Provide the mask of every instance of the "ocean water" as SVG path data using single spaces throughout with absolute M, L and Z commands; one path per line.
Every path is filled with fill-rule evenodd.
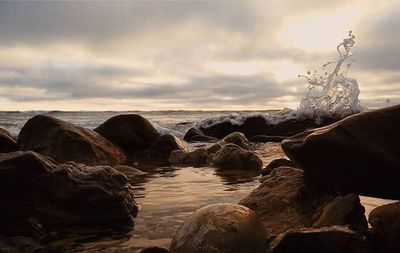
M 130 182 L 135 190 L 136 200 L 140 207 L 139 215 L 135 220 L 135 227 L 131 232 L 121 235 L 98 237 L 88 234 L 79 234 L 52 243 L 52 247 L 56 246 L 64 248 L 69 252 L 138 252 L 143 248 L 150 246 L 161 246 L 167 248 L 175 231 L 184 221 L 190 215 L 196 210 L 206 205 L 225 202 L 236 203 L 242 199 L 260 184 L 258 174 L 253 172 L 239 171 L 224 172 L 210 167 L 163 167 L 145 171 L 149 174 L 135 178 Z M 148 112 L 57 112 L 31 111 L 29 112 L 0 112 L 0 126 L 10 131 L 16 137 L 24 123 L 33 116 L 41 113 L 45 113 L 83 127 L 93 129 L 112 116 L 124 113 L 138 113 L 151 121 L 159 131 L 173 133 L 181 138 L 187 130 L 199 122 L 209 118 L 230 114 L 233 112 L 221 111 L 170 111 Z M 272 142 L 265 144 L 254 144 L 255 151 L 262 158 L 264 165 L 277 158 L 286 157 L 278 144 Z M 362 204 L 365 205 L 367 218 L 370 211 L 376 207 L 392 201 L 366 197 L 361 197 Z M 248 111 L 238 113 L 243 116 L 260 112 Z M 208 143 L 190 144 L 191 149 Z M 262 111 L 262 113 L 272 111 Z

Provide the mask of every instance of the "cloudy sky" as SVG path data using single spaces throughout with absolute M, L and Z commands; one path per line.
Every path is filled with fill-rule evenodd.
M 272 1 L 212 1 L 97 2 L 0 2 L 0 110 L 148 110 L 201 109 L 226 110 L 269 109 L 287 107 L 296 108 L 307 87 L 306 82 L 296 76 L 336 58 L 336 47 L 351 29 L 356 36 L 355 61 L 348 76 L 357 79 L 361 90 L 360 98 L 364 106 L 374 107 L 400 103 L 400 1 L 286 1 L 276 0 Z

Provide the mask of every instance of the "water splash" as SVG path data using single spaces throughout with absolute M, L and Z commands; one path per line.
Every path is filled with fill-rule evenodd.
M 318 74 L 317 71 L 312 72 L 308 70 L 306 75 L 298 75 L 306 79 L 309 85 L 306 97 L 301 100 L 298 111 L 298 115 L 304 117 L 311 117 L 316 119 L 320 119 L 326 117 L 337 117 L 342 118 L 355 113 L 362 111 L 363 109 L 358 98 L 360 91 L 358 85 L 357 80 L 352 78 L 348 78 L 347 74 L 353 62 L 355 61 L 351 50 L 355 43 L 355 36 L 350 30 L 348 36 L 336 47 L 340 58 L 335 62 L 331 61 L 321 66 L 325 73 L 322 75 Z M 330 73 L 325 69 L 336 62 L 336 65 Z M 342 64 L 346 62 L 346 67 L 342 72 L 341 70 Z

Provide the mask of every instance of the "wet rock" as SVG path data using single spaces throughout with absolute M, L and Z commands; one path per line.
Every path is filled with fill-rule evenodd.
M 216 204 L 204 207 L 198 210 L 187 219 L 176 232 L 171 243 L 170 251 L 173 253 L 195 253 L 199 252 L 216 253 L 222 253 L 226 252 L 237 253 L 256 253 L 265 252 L 267 245 L 267 235 L 258 216 L 252 211 L 246 207 L 235 204 L 229 204 Z
M 345 227 L 333 226 L 334 227 L 315 228 L 311 228 L 296 232 L 290 232 L 280 235 L 275 241 L 270 252 L 273 253 L 323 253 L 368 253 L 365 240 L 359 235 Z
M 398 147 L 400 140 L 400 105 L 357 114 L 336 123 L 322 128 L 314 129 L 286 139 L 282 143 L 283 150 L 294 163 L 316 181 L 330 188 L 344 193 L 351 192 L 368 196 L 392 199 L 399 199 L 398 180 L 400 176 L 400 151 Z
M 250 149 L 250 146 L 248 141 L 244 134 L 239 132 L 235 132 L 233 133 L 232 133 L 223 138 L 221 142 L 224 144 L 228 144 L 230 143 L 235 144 L 240 147 L 244 149 Z
M 263 176 L 269 175 L 273 170 L 279 167 L 293 167 L 294 169 L 295 165 L 290 160 L 282 158 L 278 158 L 280 159 L 276 159 L 271 162 L 265 167 L 262 169 L 261 174 Z
M 345 224 L 355 228 L 359 228 L 361 224 L 366 224 L 365 216 L 359 202 L 353 201 L 353 208 L 344 208 L 337 211 L 341 214 L 335 214 L 334 218 L 330 219 L 326 218 L 318 224 L 317 222 L 323 214 L 327 215 L 335 211 L 327 205 L 336 199 L 339 196 L 333 192 L 324 191 L 319 187 L 313 183 L 308 181 L 302 170 L 288 167 L 279 167 L 274 170 L 259 187 L 251 192 L 248 196 L 241 200 L 239 204 L 247 206 L 261 216 L 264 224 L 269 234 L 276 235 L 289 231 L 299 231 L 304 228 L 320 225 L 328 226 Z M 337 206 L 332 203 L 331 206 Z
M 250 151 L 244 149 L 234 144 L 227 144 L 220 149 L 214 156 L 212 162 L 215 166 L 219 168 L 228 170 L 232 169 L 251 170 L 261 170 L 263 164 L 261 159 L 257 155 Z
M 32 150 L 51 157 L 59 162 L 73 161 L 90 165 L 114 165 L 125 162 L 126 157 L 121 149 L 97 133 L 93 131 L 79 127 L 69 123 L 53 117 L 45 115 L 37 115 L 26 122 L 18 136 L 18 142 L 22 150 Z
M 184 140 L 190 142 L 215 142 L 219 140 L 217 138 L 205 135 L 202 131 L 197 128 L 193 127 L 186 132 L 186 133 L 184 137 Z
M 156 159 L 161 161 L 164 162 L 168 162 L 168 158 L 170 157 L 172 151 L 176 150 L 187 151 L 188 151 L 188 149 L 185 143 L 177 138 L 173 135 L 169 134 L 164 134 L 159 137 L 151 146 L 148 152 L 148 158 L 152 159 Z
M 5 153 L 10 152 L 17 151 L 19 148 L 17 143 L 8 131 L 2 128 L 0 128 L 0 153 Z
M 373 232 L 375 236 L 377 241 L 379 242 L 376 248 L 381 250 L 378 252 L 387 252 L 389 253 L 400 252 L 400 202 L 396 202 L 378 207 L 373 210 L 372 211 L 369 216 L 369 222 L 373 228 Z
M 141 150 L 149 148 L 153 143 L 159 136 L 158 132 L 148 120 L 141 116 L 136 114 L 126 114 L 124 115 L 119 115 L 112 117 L 104 122 L 94 130 L 109 140 L 117 144 L 126 151 L 137 150 Z
M 140 170 L 136 168 L 130 166 L 124 165 L 119 165 L 112 167 L 116 170 L 122 173 L 127 176 L 128 179 L 133 179 L 138 176 L 142 176 L 147 174 L 147 173 Z
M 140 253 L 168 253 L 171 251 L 166 250 L 168 249 L 157 247 L 149 247 L 147 248 L 146 248 L 140 251 Z
M 264 142 L 262 143 L 269 142 L 282 142 L 286 137 L 281 136 L 277 136 L 261 135 L 254 135 L 256 136 L 252 136 L 251 141 L 254 142 Z
M 0 206 L 0 233 L 15 235 L 23 235 L 31 237 L 40 237 L 32 234 L 48 233 L 45 231 L 61 231 L 78 227 L 88 228 L 93 227 L 108 229 L 130 228 L 133 224 L 132 218 L 136 216 L 138 208 L 134 200 L 134 194 L 132 188 L 127 182 L 126 176 L 108 166 L 88 166 L 71 162 L 60 164 L 55 164 L 41 155 L 31 151 L 19 151 L 0 155 L 0 202 L 8 204 Z M 33 220 L 26 224 L 25 220 Z
M 190 152 L 188 152 L 180 150 L 176 150 L 172 151 L 170 156 L 169 159 L 170 164 L 175 165 L 197 166 L 199 166 L 206 165 L 209 157 L 209 154 L 207 150 L 202 148 L 200 148 Z

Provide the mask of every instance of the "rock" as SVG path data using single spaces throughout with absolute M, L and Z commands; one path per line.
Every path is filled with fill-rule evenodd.
M 209 154 L 207 150 L 202 148 L 200 148 L 190 152 L 186 152 L 181 150 L 176 150 L 172 151 L 168 161 L 173 165 L 199 166 L 206 165 L 209 157 Z
M 278 158 L 280 159 L 276 159 L 271 162 L 265 167 L 262 169 L 261 174 L 263 176 L 269 175 L 273 170 L 279 167 L 295 167 L 295 165 L 290 160 L 282 158 Z
M 257 155 L 250 151 L 244 149 L 234 144 L 227 144 L 220 149 L 214 156 L 212 162 L 215 166 L 222 169 L 226 169 L 230 170 L 230 169 L 253 170 L 261 170 L 263 164 L 261 159 Z
M 32 229 L 40 228 L 36 234 L 42 231 L 62 231 L 66 229 L 78 227 L 88 228 L 92 227 L 108 229 L 132 228 L 133 222 L 132 218 L 137 216 L 138 208 L 134 200 L 134 194 L 132 188 L 127 182 L 127 177 L 108 166 L 87 166 L 70 162 L 62 164 L 55 164 L 41 155 L 31 151 L 19 151 L 0 155 L 0 202 L 8 205 L 0 205 L 0 229 L 4 234 L 19 235 L 27 235 L 32 236 Z M 29 219 L 34 221 L 33 225 L 23 225 Z
M 153 143 L 159 136 L 158 132 L 148 120 L 141 116 L 136 114 L 126 114 L 124 115 L 119 115 L 112 117 L 104 122 L 94 130 L 109 140 L 117 144 L 126 151 L 137 150 L 141 150 L 149 148 Z
M 254 135 L 256 136 L 252 136 L 251 141 L 254 142 L 264 142 L 262 143 L 269 142 L 281 142 L 287 137 L 282 136 L 278 136 L 260 135 Z
M 157 247 L 149 247 L 147 248 L 146 248 L 140 251 L 140 253 L 170 253 L 170 251 L 166 250 L 168 249 Z
M 172 240 L 170 249 L 171 253 L 201 253 L 205 252 L 210 253 L 256 253 L 265 252 L 267 245 L 267 235 L 258 216 L 254 212 L 247 208 L 236 204 L 225 203 L 219 204 L 209 205 L 198 210 L 187 219 L 178 229 Z
M 168 162 L 167 161 L 171 154 L 171 152 L 175 150 L 188 151 L 188 149 L 185 143 L 177 138 L 173 135 L 169 134 L 164 134 L 159 137 L 151 146 L 148 152 L 148 157 L 152 159 L 155 159 Z
M 184 140 L 190 142 L 215 142 L 219 140 L 216 138 L 204 135 L 204 134 L 202 131 L 195 127 L 191 127 L 186 133 L 184 137 Z
M 345 227 L 333 226 L 334 227 L 315 228 L 311 228 L 296 232 L 290 232 L 280 235 L 274 242 L 270 253 L 323 253 L 367 253 L 367 246 L 365 240 L 359 235 Z
M 221 142 L 224 144 L 228 144 L 230 143 L 235 144 L 240 147 L 244 149 L 250 149 L 250 146 L 248 141 L 244 134 L 239 132 L 235 132 L 233 133 L 232 133 L 223 138 Z
M 369 222 L 371 225 L 376 238 L 380 243 L 378 246 L 382 251 L 379 252 L 400 252 L 400 202 L 394 202 L 396 203 L 387 204 L 376 208 L 370 213 L 369 218 Z
M 122 173 L 127 176 L 128 179 L 133 179 L 138 176 L 141 176 L 149 174 L 147 173 L 142 171 L 136 168 L 131 167 L 131 166 L 122 165 L 118 165 L 113 167 L 116 170 Z
M 19 148 L 17 143 L 8 131 L 2 128 L 0 128 L 0 153 L 5 153 L 10 152 L 17 151 Z
M 194 136 L 189 140 L 192 142 L 216 142 L 219 140 L 216 138 L 204 135 L 196 135 Z
M 124 162 L 126 158 L 122 150 L 95 132 L 90 130 L 75 126 L 69 123 L 53 117 L 45 115 L 37 115 L 26 122 L 18 136 L 18 142 L 22 150 L 32 150 L 51 157 L 59 162 L 73 161 L 90 165 L 115 165 Z
M 282 148 L 289 158 L 300 168 L 316 181 L 334 190 L 346 193 L 353 193 L 380 198 L 399 199 L 400 193 L 398 186 L 398 179 L 400 175 L 400 151 L 399 147 L 400 137 L 400 105 L 357 114 L 328 126 L 308 131 L 286 139 L 282 143 Z
M 265 181 L 260 186 L 238 203 L 248 207 L 261 216 L 264 224 L 269 234 L 274 235 L 290 231 L 299 231 L 304 228 L 320 225 L 317 222 L 320 218 L 322 214 L 326 215 L 335 211 L 326 206 L 337 198 L 337 193 L 324 191 L 318 186 L 307 180 L 302 170 L 288 167 L 278 167 L 270 175 L 265 177 Z M 343 210 L 338 210 L 340 213 L 330 220 L 326 218 L 321 222 L 324 226 L 339 225 L 345 224 L 355 228 L 360 228 L 360 224 L 367 224 L 359 202 L 353 201 L 354 207 L 343 208 Z M 331 206 L 337 206 L 332 203 Z

